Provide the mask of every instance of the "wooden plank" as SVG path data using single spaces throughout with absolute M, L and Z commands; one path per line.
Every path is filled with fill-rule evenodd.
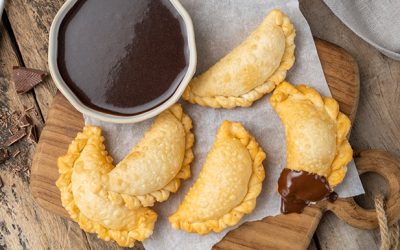
M 85 236 L 79 226 L 72 222 L 61 218 L 39 207 L 29 191 L 29 171 L 25 174 L 15 174 L 10 171 L 17 166 L 29 166 L 30 164 L 35 145 L 24 139 L 10 147 L 11 151 L 20 150 L 21 152 L 18 156 L 10 159 L 3 164 L 0 164 L 0 173 L 4 186 L 0 190 L 0 249 L 38 249 L 38 247 L 52 249 L 80 249 L 87 248 L 88 243 Z M 34 123 L 41 129 L 43 125 L 38 106 L 35 100 L 33 93 L 29 93 L 22 95 L 17 95 L 13 84 L 10 79 L 13 65 L 20 65 L 9 35 L 4 27 L 0 22 L 0 107 L 2 111 L 7 110 L 10 112 L 16 111 L 23 112 L 26 107 L 34 107 L 29 114 L 33 119 Z M 0 132 L 2 130 L 8 128 L 0 128 Z
M 58 170 L 56 164 L 57 157 L 64 154 L 69 144 L 83 126 L 82 115 L 73 108 L 61 94 L 57 94 L 54 100 L 53 105 L 48 114 L 48 118 L 35 154 L 32 168 L 31 189 L 39 204 L 48 209 L 62 216 L 69 217 L 61 205 L 59 192 L 54 183 L 58 177 Z M 322 216 L 322 210 L 315 208 L 307 208 L 306 212 L 300 215 L 294 214 L 286 216 L 270 217 L 258 222 L 247 223 L 238 229 L 231 232 L 220 243 L 215 246 L 216 249 L 261 248 L 274 248 L 283 247 L 287 249 L 306 249 Z M 358 82 L 356 81 L 357 65 L 347 53 L 334 45 L 321 41 L 316 41 L 317 48 L 325 70 L 327 64 L 330 68 L 325 72 L 328 84 L 338 90 L 333 89 L 332 93 L 343 93 L 342 89 L 349 92 L 338 98 L 341 108 L 346 107 L 343 111 L 349 114 L 355 113 L 358 100 Z M 341 73 L 336 76 L 336 72 Z
M 51 1 L 43 0 L 28 1 L 22 0 L 13 0 L 11 1 L 6 1 L 6 5 L 5 8 L 11 23 L 24 64 L 28 67 L 36 68 L 44 70 L 48 69 L 47 58 L 49 30 L 52 22 L 55 15 L 64 2 L 63 0 L 55 0 Z M 57 90 L 50 77 L 44 83 L 36 87 L 34 91 L 43 117 L 47 116 L 48 109 Z
M 300 7 L 309 24 L 314 35 L 323 39 L 337 44 L 353 55 L 359 65 L 361 86 L 360 87 L 360 101 L 357 115 L 350 140 L 352 145 L 355 149 L 364 149 L 371 148 L 384 149 L 399 156 L 400 152 L 400 111 L 399 107 L 400 99 L 400 62 L 391 59 L 383 55 L 356 35 L 337 18 L 321 0 L 300 0 Z M 357 229 L 346 225 L 329 212 L 321 221 L 316 233 L 322 249 L 378 249 L 380 244 L 379 235 L 379 230 L 370 231 Z M 383 180 L 375 175 L 362 175 L 361 179 L 367 192 L 366 198 L 358 199 L 363 206 L 373 208 L 372 200 L 375 193 L 380 192 L 385 185 Z

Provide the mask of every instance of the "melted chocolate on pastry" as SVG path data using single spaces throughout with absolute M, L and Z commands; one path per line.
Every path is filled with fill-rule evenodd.
M 311 202 L 315 202 L 321 200 L 330 194 L 331 192 L 328 181 L 325 177 L 314 174 L 304 171 L 298 171 L 292 170 L 285 168 L 282 172 L 278 181 L 278 191 L 281 195 L 281 212 L 285 214 L 294 212 L 301 213 L 306 206 Z
M 86 105 L 94 109 L 112 114 L 125 115 L 139 114 L 160 105 L 173 95 L 184 76 L 187 70 L 189 57 L 185 25 L 180 15 L 169 0 L 79 0 L 67 14 L 60 27 L 58 42 L 58 68 L 63 79 L 77 97 Z

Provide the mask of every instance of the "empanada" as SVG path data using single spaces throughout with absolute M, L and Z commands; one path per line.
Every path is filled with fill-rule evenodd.
M 147 131 L 143 138 L 121 162 L 104 179 L 107 183 L 107 189 L 117 196 L 121 194 L 121 198 L 130 206 L 152 206 L 155 201 L 161 202 L 167 200 L 171 192 L 176 192 L 180 185 L 180 180 L 190 178 L 190 164 L 194 157 L 192 149 L 194 141 L 194 135 L 191 133 L 192 123 L 191 119 L 184 113 L 180 105 L 176 104 L 168 110 L 160 114 L 156 119 L 151 129 Z
M 295 46 L 294 42 L 295 34 L 295 30 L 289 18 L 279 10 L 272 10 L 257 29 L 241 44 L 204 73 L 194 78 L 186 89 L 183 95 L 184 99 L 192 103 L 215 108 L 233 108 L 238 106 L 247 107 L 260 98 L 274 89 L 276 85 L 283 81 L 286 76 L 286 72 L 291 68 L 294 63 L 295 58 L 294 54 Z
M 62 203 L 72 218 L 87 232 L 97 233 L 100 238 L 106 240 L 114 240 L 121 246 L 130 247 L 134 245 L 135 240 L 143 240 L 149 237 L 152 233 L 157 214 L 149 208 L 142 207 L 152 205 L 156 201 L 165 201 L 169 196 L 170 192 L 175 192 L 180 184 L 180 179 L 187 179 L 190 175 L 190 164 L 193 158 L 192 147 L 195 138 L 190 131 L 191 127 L 191 119 L 184 113 L 179 104 L 160 114 L 142 139 L 125 158 L 115 168 L 104 146 L 100 128 L 87 125 L 71 144 L 66 155 L 58 158 L 58 164 L 60 176 L 56 184 L 60 190 Z
M 256 198 L 260 194 L 265 176 L 264 168 L 262 163 L 266 156 L 262 149 L 255 140 L 245 129 L 240 123 L 225 121 L 220 128 L 216 137 L 216 140 L 206 160 L 197 180 L 186 195 L 183 201 L 176 212 L 168 218 L 174 229 L 179 229 L 200 234 L 206 234 L 211 231 L 220 232 L 226 228 L 237 224 L 244 215 L 252 212 L 256 205 Z
M 287 82 L 283 82 L 276 89 L 270 99 L 271 104 L 274 108 L 282 121 L 285 128 L 287 151 L 287 162 L 286 169 L 281 174 L 279 190 L 285 202 L 290 203 L 289 198 L 298 205 L 303 201 L 303 205 L 307 205 L 309 202 L 319 200 L 325 197 L 333 188 L 343 181 L 347 170 L 347 164 L 352 158 L 352 150 L 347 138 L 351 125 L 349 118 L 339 111 L 339 105 L 333 98 L 327 97 L 322 97 L 317 91 L 312 88 L 302 85 L 296 87 Z M 301 178 L 306 179 L 310 179 L 302 184 Z M 311 180 L 315 182 L 315 186 L 310 185 Z M 296 186 L 292 191 L 290 185 L 296 185 Z

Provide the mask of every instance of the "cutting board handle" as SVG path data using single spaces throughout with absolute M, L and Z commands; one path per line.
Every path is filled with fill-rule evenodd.
M 378 150 L 366 150 L 358 154 L 355 158 L 357 168 L 360 175 L 369 172 L 377 173 L 385 179 L 388 185 L 388 197 L 386 197 L 386 213 L 389 225 L 391 225 L 400 219 L 400 159 L 386 152 Z M 365 209 L 361 207 L 355 202 L 354 198 L 340 198 L 333 203 L 325 201 L 320 205 L 331 211 L 342 220 L 354 227 L 362 229 L 373 229 L 378 228 L 378 221 L 376 211 L 375 209 Z

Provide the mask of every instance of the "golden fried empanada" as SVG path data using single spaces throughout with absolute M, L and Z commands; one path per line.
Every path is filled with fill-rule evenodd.
M 244 215 L 252 212 L 256 204 L 256 198 L 260 194 L 265 176 L 264 168 L 262 163 L 266 156 L 262 149 L 255 140 L 245 129 L 240 123 L 225 121 L 220 128 L 216 137 L 216 140 L 206 160 L 197 180 L 186 195 L 183 201 L 176 212 L 168 218 L 174 228 L 205 235 L 211 231 L 220 232 L 226 228 L 237 224 Z
M 190 170 L 190 164 L 194 158 L 192 148 L 194 141 L 194 135 L 191 133 L 192 123 L 191 119 L 184 113 L 180 105 L 176 104 L 168 110 L 160 114 L 156 119 L 151 129 L 147 131 L 143 138 L 132 150 L 107 176 L 107 189 L 117 196 L 121 194 L 121 198 L 131 206 L 141 205 L 144 206 L 152 206 L 155 201 L 161 202 L 167 200 L 171 192 L 176 192 L 180 185 L 180 180 L 189 178 L 191 173 Z
M 287 171 L 282 172 L 285 176 L 281 175 L 281 181 L 294 184 L 294 180 L 286 181 L 287 178 L 296 178 L 299 183 L 297 188 L 301 191 L 301 179 L 301 175 L 316 175 L 309 180 L 315 180 L 319 179 L 321 191 L 325 188 L 325 191 L 329 193 L 331 189 L 343 181 L 347 170 L 347 164 L 352 158 L 352 150 L 347 138 L 351 125 L 349 118 L 339 111 L 339 105 L 333 98 L 327 97 L 322 97 L 317 91 L 312 88 L 302 85 L 296 87 L 287 82 L 283 82 L 276 89 L 270 99 L 270 103 L 274 108 L 282 121 L 285 128 L 287 151 L 287 164 L 286 169 L 296 171 L 296 177 L 289 176 Z M 305 185 L 309 185 L 311 195 L 312 188 L 309 181 Z M 305 200 L 305 197 L 297 197 L 296 199 Z M 304 188 L 302 196 L 306 196 Z M 290 191 L 286 190 L 285 195 Z M 314 197 L 319 197 L 314 193 Z M 325 196 L 321 192 L 322 198 Z M 313 189 L 315 191 L 317 187 Z
M 192 103 L 215 108 L 233 108 L 238 106 L 247 107 L 267 93 L 271 93 L 275 86 L 284 80 L 286 76 L 286 72 L 292 67 L 295 59 L 294 53 L 295 47 L 294 41 L 295 35 L 295 30 L 289 18 L 279 10 L 272 10 L 261 24 L 243 43 L 233 50 L 213 66 L 205 72 L 192 80 L 183 95 L 184 99 Z
M 156 201 L 165 201 L 169 196 L 170 192 L 175 192 L 180 184 L 180 179 L 187 179 L 190 175 L 190 164 L 193 158 L 192 147 L 194 139 L 191 129 L 191 119 L 184 113 L 179 104 L 160 114 L 142 139 L 125 158 L 115 168 L 104 146 L 100 128 L 87 125 L 71 144 L 66 155 L 58 158 L 58 164 L 60 176 L 56 184 L 60 190 L 62 203 L 72 218 L 87 232 L 97 233 L 100 238 L 106 240 L 114 240 L 121 246 L 130 247 L 134 245 L 135 240 L 144 240 L 152 234 L 157 215 L 153 210 L 142 206 L 152 205 Z

